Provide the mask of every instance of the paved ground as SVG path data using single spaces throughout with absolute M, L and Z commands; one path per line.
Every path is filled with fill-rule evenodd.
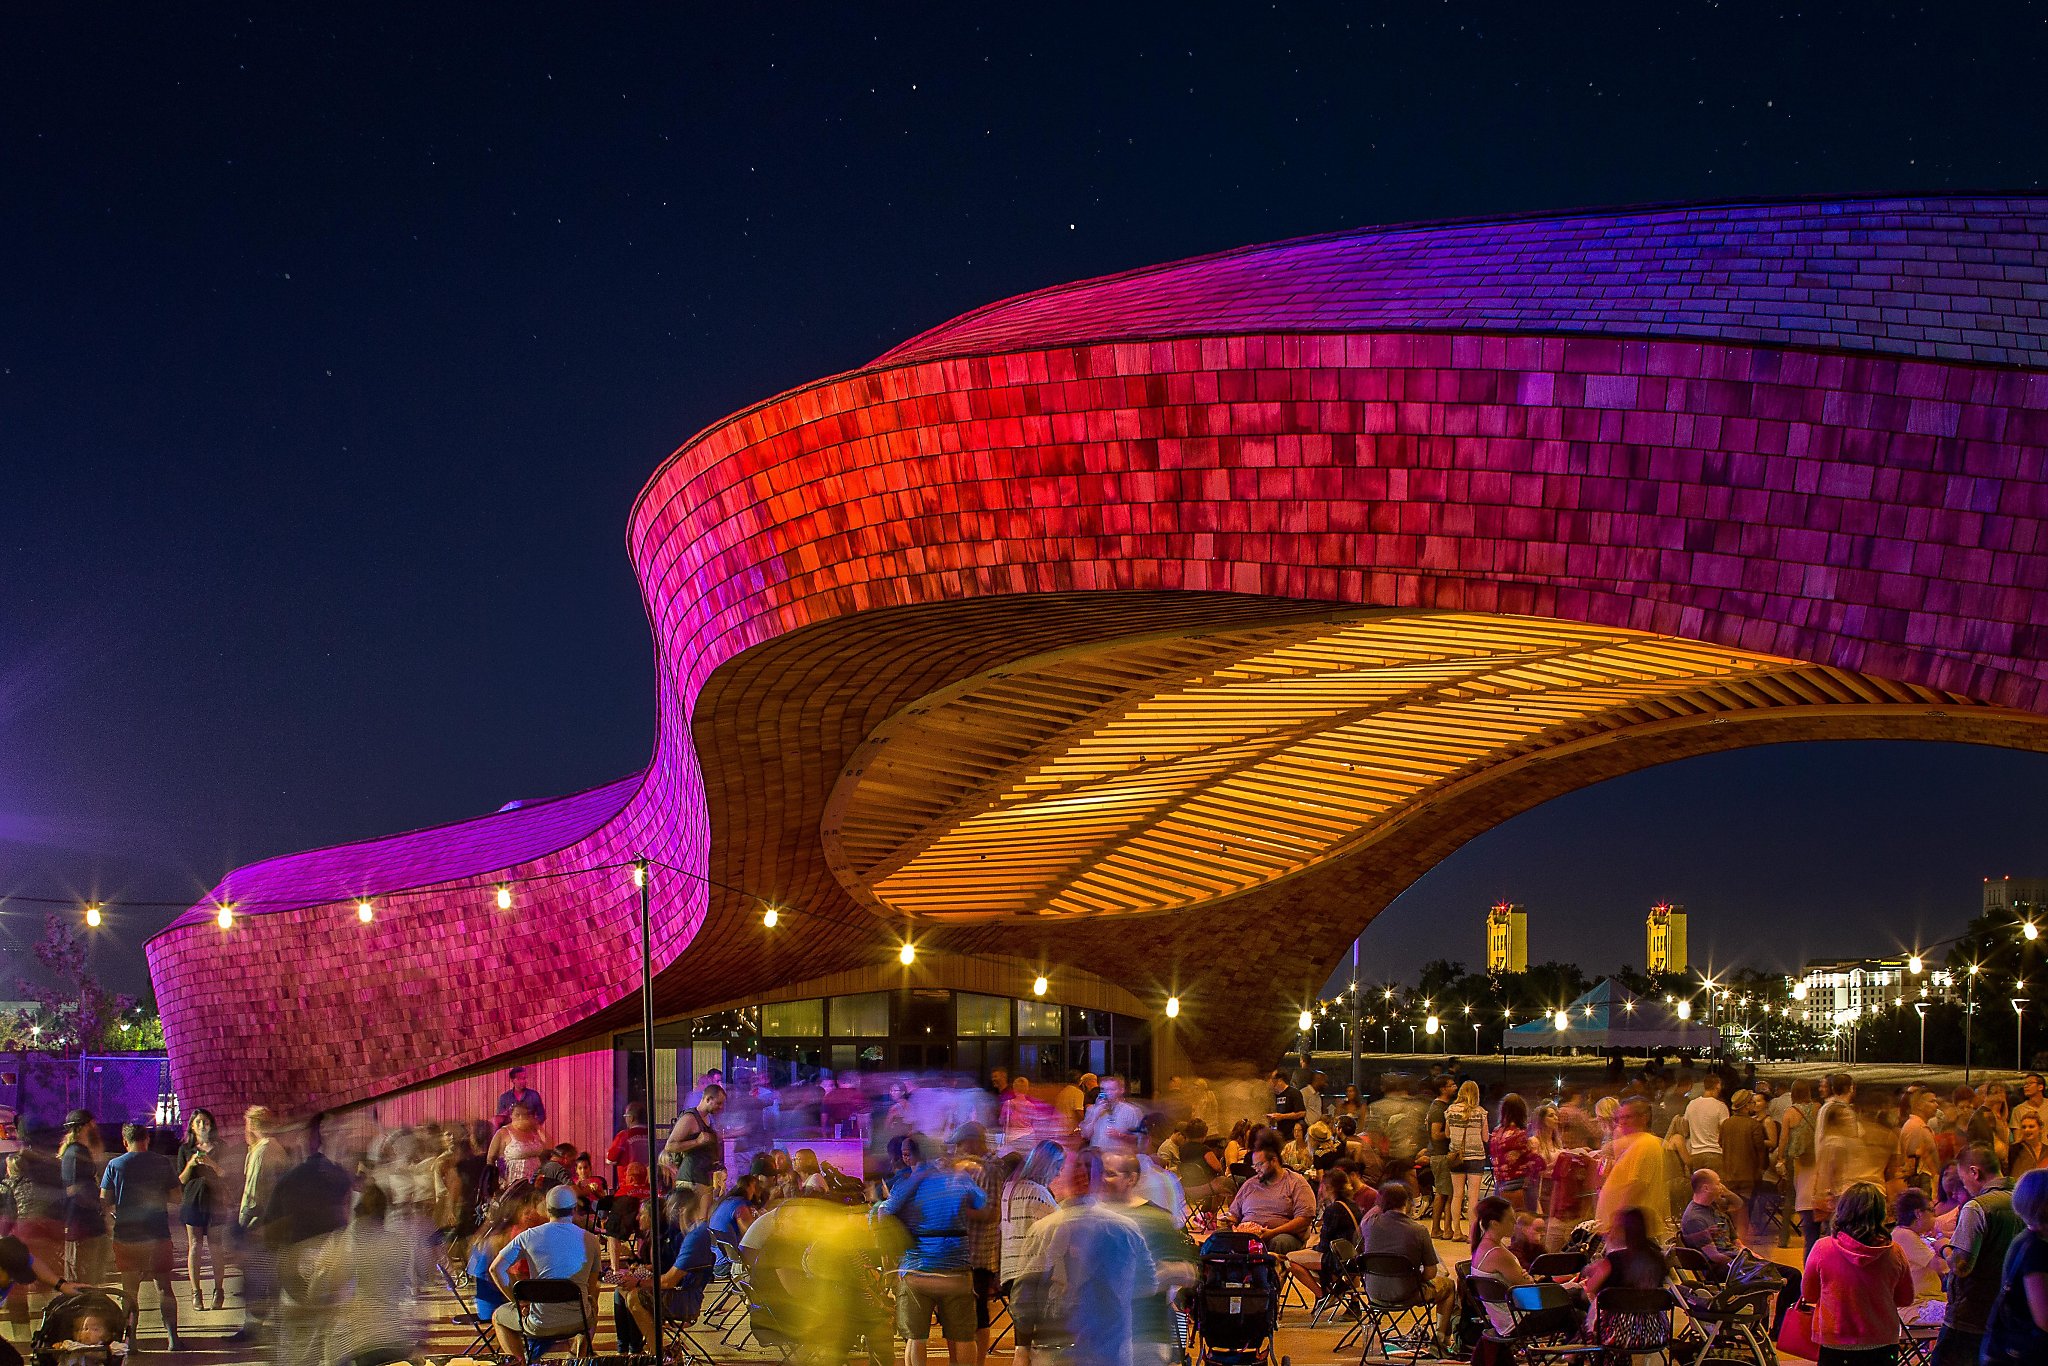
M 230 1272 L 226 1310 L 193 1311 L 190 1306 L 189 1287 L 180 1279 L 180 1323 L 184 1349 L 175 1355 L 166 1352 L 154 1287 L 145 1287 L 136 1347 L 139 1366 L 273 1366 L 273 1357 L 262 1347 L 229 1339 L 242 1322 L 238 1275 Z M 1307 1313 L 1297 1302 L 1288 1303 L 1277 1348 L 1297 1366 L 1348 1366 L 1359 1361 L 1355 1345 L 1339 1357 L 1335 1348 L 1344 1331 L 1342 1327 L 1307 1328 Z M 448 1291 L 438 1288 L 407 1309 L 424 1327 L 420 1357 L 442 1358 L 461 1354 L 471 1346 L 474 1333 L 452 1321 L 460 1309 Z M 699 1329 L 697 1337 L 716 1362 L 745 1366 L 779 1359 L 747 1341 L 741 1331 L 723 1337 L 716 1328 Z M 603 1316 L 597 1348 L 600 1355 L 616 1352 L 607 1294 L 602 1301 Z M 1448 1262 L 1462 1260 L 1468 1253 L 1458 1244 L 1438 1241 L 1439 1254 Z M 19 1344 L 28 1336 L 18 1325 L 8 1324 L 5 1336 Z M 1013 1354 L 1003 1351 L 992 1355 L 995 1366 L 1009 1366 Z M 934 1364 L 945 1361 L 941 1347 L 935 1342 L 929 1357 Z M 1780 1259 L 1796 1261 L 1789 1251 Z

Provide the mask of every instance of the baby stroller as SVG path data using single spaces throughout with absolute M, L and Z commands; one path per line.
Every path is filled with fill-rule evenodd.
M 82 1287 L 54 1297 L 46 1307 L 29 1345 L 28 1366 L 120 1366 L 132 1348 L 133 1316 L 121 1291 L 108 1288 Z
M 1200 1343 L 1199 1360 L 1202 1366 L 1275 1366 L 1274 1348 L 1281 1303 L 1278 1260 L 1256 1236 L 1231 1232 L 1212 1233 L 1199 1248 L 1199 1277 L 1191 1298 L 1192 1327 Z M 1288 1357 L 1278 1357 L 1276 1366 L 1291 1366 Z

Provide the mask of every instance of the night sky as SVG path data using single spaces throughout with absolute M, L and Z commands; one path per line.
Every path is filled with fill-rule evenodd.
M 1232 246 L 1365 224 L 1567 207 L 1795 193 L 2040 189 L 2048 153 L 2048 25 L 2032 6 L 1514 5 L 1200 7 L 896 6 L 714 7 L 466 6 L 438 16 L 377 9 L 14 6 L 0 22 L 0 566 L 0 894 L 183 902 L 248 859 L 470 815 L 632 772 L 652 745 L 652 656 L 622 540 L 629 501 L 660 459 L 700 426 L 782 389 L 849 367 L 957 312 L 1025 289 Z M 1479 959 L 1481 908 L 1502 895 L 1531 905 L 1537 957 L 1639 961 L 1641 910 L 1660 897 L 1689 903 L 1697 943 L 1780 961 L 1954 933 L 1985 874 L 2048 872 L 2048 758 L 1941 747 L 1845 745 L 1763 749 L 1650 771 L 1556 802 L 1470 845 L 1389 910 L 1364 941 L 1382 976 L 1440 954 Z M 140 944 L 171 912 L 132 909 L 111 918 L 110 975 L 140 984 Z M 9 945 L 40 926 L 42 907 L 5 903 Z

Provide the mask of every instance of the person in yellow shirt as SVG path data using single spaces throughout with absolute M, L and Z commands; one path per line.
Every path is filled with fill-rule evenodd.
M 1652 1117 L 1649 1102 L 1640 1096 L 1624 1100 L 1616 1115 L 1616 1130 L 1613 1141 L 1613 1160 L 1604 1176 L 1596 1206 L 1595 1220 L 1602 1234 L 1611 1233 L 1618 1211 L 1628 1208 L 1642 1209 L 1651 1238 L 1662 1243 L 1670 1225 L 1670 1206 L 1663 1143 L 1648 1131 Z

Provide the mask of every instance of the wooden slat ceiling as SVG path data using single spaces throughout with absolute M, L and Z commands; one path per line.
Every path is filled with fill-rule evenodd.
M 1644 724 L 1760 709 L 1974 705 L 1966 698 L 1771 656 L 1635 632 L 1549 620 L 1452 613 L 1352 613 L 1331 619 L 1149 638 L 1039 656 L 958 684 L 903 708 L 856 750 L 828 805 L 822 831 L 828 861 L 855 896 L 880 910 L 939 921 L 1022 916 L 1080 917 L 1186 908 L 1236 894 L 1331 858 L 1431 792 L 1490 767 L 1546 748 Z

